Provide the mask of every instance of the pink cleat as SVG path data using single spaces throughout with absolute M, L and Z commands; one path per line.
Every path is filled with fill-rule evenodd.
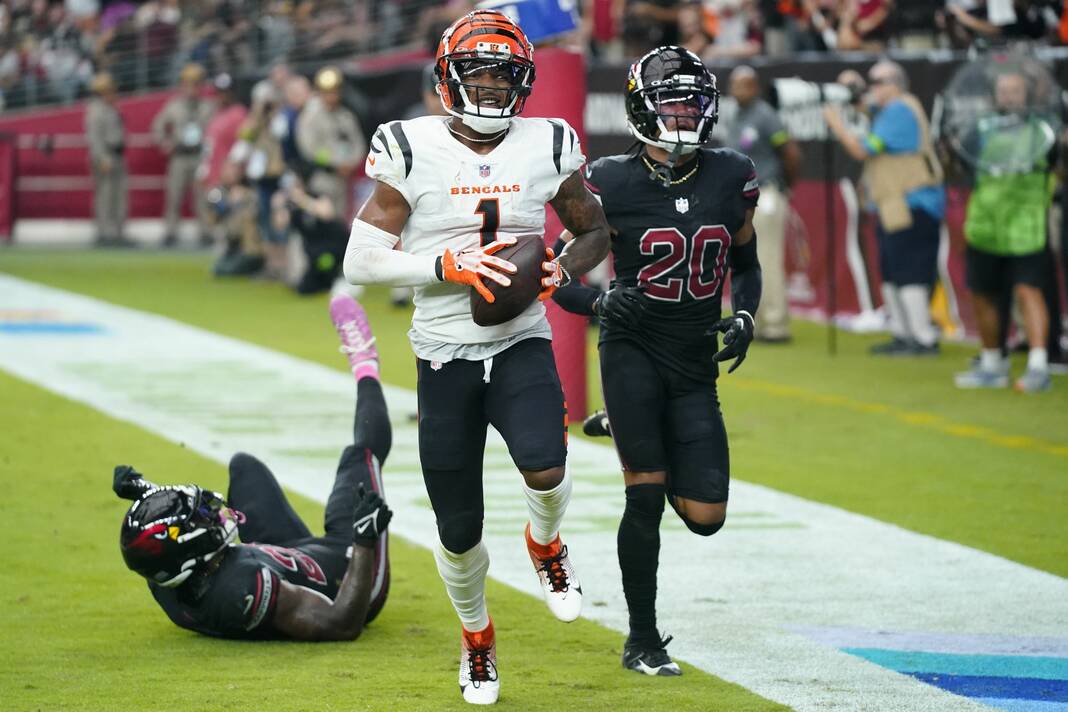
M 346 355 L 357 380 L 365 376 L 378 377 L 378 353 L 365 309 L 347 293 L 342 293 L 332 297 L 329 309 L 332 321 L 340 338 L 341 343 L 339 350 Z

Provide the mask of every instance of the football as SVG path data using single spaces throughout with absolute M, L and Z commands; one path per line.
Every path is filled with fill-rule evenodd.
M 540 235 L 524 235 L 518 237 L 516 244 L 496 252 L 495 256 L 510 262 L 516 266 L 517 272 L 510 276 L 511 286 L 504 287 L 489 279 L 482 281 L 496 299 L 490 304 L 472 287 L 470 291 L 470 307 L 473 321 L 480 326 L 490 326 L 502 324 L 518 316 L 536 299 L 541 289 L 541 280 L 544 275 L 541 265 L 546 258 L 545 245 Z

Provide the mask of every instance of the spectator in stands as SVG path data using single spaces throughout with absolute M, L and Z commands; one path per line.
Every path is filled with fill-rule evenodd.
M 715 15 L 716 32 L 713 44 L 702 53 L 702 58 L 708 60 L 748 58 L 761 53 L 763 48 L 763 36 L 759 18 L 752 0 L 715 0 L 708 6 Z
M 335 214 L 343 219 L 348 217 L 349 181 L 355 171 L 360 168 L 367 152 L 366 140 L 354 114 L 341 103 L 343 76 L 337 67 L 325 67 L 316 74 L 315 83 L 318 93 L 301 112 L 297 127 L 297 144 L 303 159 L 314 166 L 308 186 L 316 194 L 329 198 L 333 205 Z
M 625 0 L 622 31 L 625 59 L 632 61 L 642 56 L 655 47 L 670 44 L 678 44 L 678 13 L 682 3 L 678 0 Z
M 96 232 L 96 245 L 104 247 L 123 247 L 132 245 L 124 235 L 128 199 L 127 172 L 124 156 L 125 144 L 125 131 L 122 117 L 116 105 L 116 88 L 113 78 L 107 72 L 96 75 L 91 83 L 92 97 L 87 104 L 85 118 L 85 127 L 94 194 L 94 213 Z
M 1001 321 L 997 302 L 1007 287 L 1020 305 L 1029 347 L 1026 371 L 1015 383 L 1017 391 L 1036 392 L 1051 388 L 1047 346 L 1050 319 L 1043 292 L 1050 272 L 1046 222 L 1051 196 L 1049 189 L 1050 157 L 1028 155 L 1029 146 L 1041 145 L 1041 137 L 1050 127 L 1039 117 L 1030 113 L 1029 82 L 1022 73 L 1004 72 L 996 78 L 994 101 L 1000 116 L 978 122 L 976 141 L 980 157 L 975 187 L 969 198 L 965 223 L 967 282 L 972 293 L 982 345 L 979 361 L 971 370 L 957 375 L 956 385 L 963 388 L 994 388 L 1008 386 L 1008 364 L 1000 350 Z
M 841 5 L 837 35 L 837 50 L 842 51 L 854 51 L 861 50 L 876 53 L 884 51 L 889 37 L 889 18 L 893 5 L 892 0 L 844 0 Z
M 50 31 L 41 41 L 39 49 L 39 63 L 47 79 L 50 93 L 53 99 L 61 103 L 70 103 L 79 97 L 92 75 L 92 66 L 83 47 L 81 34 L 71 19 L 67 17 L 63 5 L 54 5 L 49 8 L 48 14 Z
M 140 7 L 135 15 L 134 22 L 141 34 L 141 47 L 148 86 L 160 87 L 169 85 L 173 80 L 173 57 L 179 46 L 179 25 L 182 19 L 181 8 L 177 0 L 149 0 Z
M 617 59 L 622 50 L 619 44 L 620 28 L 624 11 L 625 0 L 583 0 L 582 31 L 587 40 L 591 54 L 598 59 Z
M 194 209 L 196 214 L 201 242 L 206 245 L 212 242 L 207 223 L 208 209 L 204 194 L 197 189 L 196 174 L 204 144 L 204 132 L 215 106 L 200 94 L 205 72 L 199 64 L 188 64 L 181 70 L 179 94 L 168 101 L 154 119 L 152 129 L 156 143 L 168 158 L 166 183 L 163 245 L 168 248 L 177 245 L 180 209 L 187 192 L 192 188 Z
M 679 8 L 678 23 L 679 45 L 691 51 L 701 57 L 712 45 L 717 24 L 715 15 L 706 11 L 701 3 L 689 2 Z
M 760 314 L 761 318 L 757 325 L 757 338 L 770 342 L 787 342 L 790 338 L 785 266 L 785 235 L 786 219 L 789 212 L 789 190 L 798 177 L 801 166 L 801 152 L 796 142 L 792 140 L 774 109 L 760 97 L 761 87 L 756 71 L 743 65 L 732 70 L 729 83 L 730 99 L 725 101 L 717 131 L 724 135 L 726 145 L 747 155 L 755 162 L 761 191 L 760 201 L 753 218 L 754 227 L 759 238 L 757 244 L 763 275 L 763 289 Z
M 245 106 L 236 99 L 233 78 L 226 73 L 216 76 L 213 82 L 215 109 L 205 128 L 203 147 L 197 178 L 200 183 L 200 190 L 207 191 L 215 187 L 219 182 L 223 164 L 230 159 L 231 152 L 238 139 L 238 133 L 247 118 L 248 112 Z
M 1041 40 L 1048 32 L 1042 4 L 1028 0 L 1014 0 L 1010 3 L 1004 2 L 990 2 L 986 0 L 973 0 L 968 7 L 959 0 L 947 0 L 945 12 L 939 14 L 939 25 L 945 28 L 955 46 L 969 46 L 977 37 L 997 44 L 1017 40 Z
M 901 65 L 885 60 L 877 63 L 869 70 L 869 100 L 877 109 L 870 132 L 861 140 L 848 129 L 838 107 L 828 106 L 823 111 L 829 129 L 849 155 L 864 163 L 863 181 L 877 214 L 876 232 L 879 246 L 883 297 L 890 320 L 892 341 L 872 347 L 874 355 L 934 355 L 938 353 L 937 333 L 930 317 L 929 300 L 937 275 L 937 256 L 941 225 L 945 212 L 945 195 L 942 172 L 931 140 L 928 120 L 920 102 L 907 91 L 907 78 Z

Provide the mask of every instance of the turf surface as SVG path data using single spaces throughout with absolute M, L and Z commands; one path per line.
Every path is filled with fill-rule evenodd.
M 457 691 L 458 625 L 441 587 L 430 552 L 394 537 L 392 589 L 386 610 L 355 644 L 235 643 L 208 639 L 174 627 L 156 606 L 143 584 L 123 567 L 116 542 L 124 505 L 109 492 L 110 470 L 116 462 L 131 462 L 160 480 L 193 481 L 225 490 L 225 468 L 170 442 L 0 372 L 0 465 L 6 492 L 0 503 L 0 534 L 6 541 L 0 611 L 0 710 L 118 709 L 435 710 L 466 708 Z M 663 680 L 626 673 L 618 665 L 623 636 L 584 619 L 568 626 L 554 621 L 541 602 L 491 580 L 488 589 L 500 641 L 498 651 L 503 677 L 502 709 L 555 710 L 572 706 L 589 709 L 710 710 L 772 710 L 780 706 L 687 665 L 684 678 Z M 204 280 L 205 258 L 107 255 L 101 264 L 89 255 L 35 255 L 48 273 L 66 260 L 75 275 L 88 268 L 83 285 L 62 285 L 91 294 L 90 284 L 105 288 L 109 300 L 183 317 L 206 326 L 209 319 L 214 329 L 337 366 L 336 342 L 326 318 L 325 298 L 303 302 L 272 286 L 253 283 L 219 284 Z M 323 507 L 293 496 L 295 509 L 318 530 Z M 0 270 L 8 271 L 24 259 L 20 252 L 5 252 L 0 259 Z M 129 301 L 151 296 L 154 306 Z M 258 329 L 267 339 L 250 339 Z M 228 329 L 239 322 L 247 329 Z

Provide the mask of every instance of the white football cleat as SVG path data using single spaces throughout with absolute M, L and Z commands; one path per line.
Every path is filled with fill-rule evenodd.
M 561 621 L 570 622 L 578 618 L 582 607 L 582 589 L 576 573 L 569 559 L 567 547 L 563 545 L 559 536 L 548 545 L 541 545 L 531 540 L 529 522 L 525 534 L 528 551 L 537 575 L 547 604 L 552 613 Z
M 464 699 L 467 703 L 484 705 L 495 704 L 498 700 L 500 688 L 497 670 L 494 628 L 491 621 L 485 630 L 474 633 L 462 629 L 462 642 L 459 673 L 459 686 Z

